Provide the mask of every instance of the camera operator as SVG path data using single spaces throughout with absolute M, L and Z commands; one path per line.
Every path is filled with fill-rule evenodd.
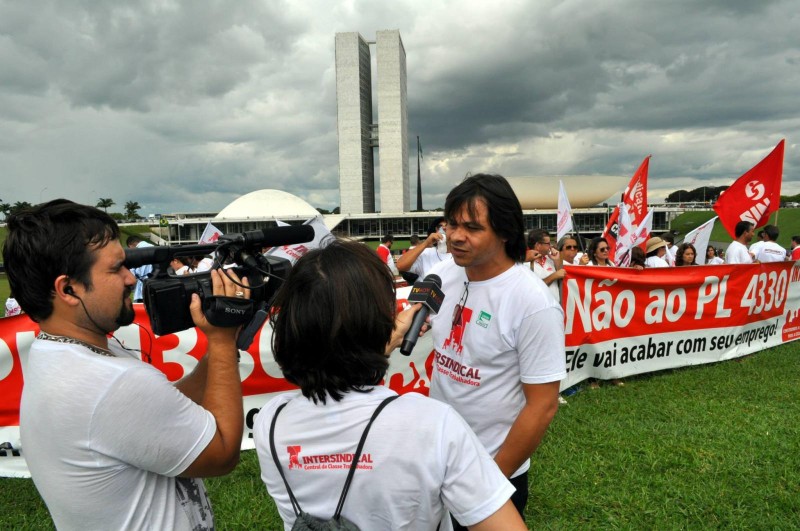
M 389 354 L 401 343 L 420 304 L 397 314 L 392 275 L 378 256 L 361 243 L 334 240 L 322 248 L 313 250 L 299 259 L 274 301 L 273 328 L 273 353 L 286 379 L 300 387 L 300 391 L 280 394 L 261 410 L 255 421 L 254 437 L 263 478 L 288 531 L 298 517 L 290 500 L 287 482 L 302 512 L 320 518 L 332 518 L 360 438 L 377 407 L 396 393 L 380 384 L 389 366 Z M 386 406 L 372 424 L 340 515 L 364 530 L 436 529 L 447 508 L 458 520 L 476 530 L 526 529 L 519 515 L 509 500 L 514 489 L 461 417 L 449 405 L 409 392 Z M 286 406 L 274 422 L 279 407 Z M 274 438 L 269 434 L 275 421 Z
M 10 285 L 24 310 L 42 329 L 30 348 L 21 403 L 20 428 L 24 454 L 34 481 L 58 529 L 212 529 L 214 517 L 200 477 L 228 474 L 238 463 L 243 424 L 242 398 L 235 343 L 236 329 L 211 326 L 202 314 L 199 296 L 193 295 L 190 311 L 195 324 L 208 338 L 208 352 L 192 373 L 173 385 L 153 366 L 140 361 L 138 354 L 109 342 L 108 335 L 135 319 L 130 294 L 137 280 L 124 265 L 125 253 L 118 240 L 119 230 L 113 219 L 98 209 L 59 199 L 10 216 L 3 254 Z M 239 287 L 218 270 L 211 273 L 214 295 L 249 298 L 249 289 Z

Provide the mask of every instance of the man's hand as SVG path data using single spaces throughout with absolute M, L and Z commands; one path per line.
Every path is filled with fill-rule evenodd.
M 232 269 L 223 270 L 214 268 L 210 273 L 213 295 L 220 296 L 249 299 L 250 295 L 250 287 L 241 287 L 234 282 L 249 286 L 248 278 L 240 279 Z M 195 324 L 209 339 L 213 336 L 222 340 L 229 339 L 234 340 L 240 327 L 217 327 L 209 323 L 202 310 L 202 304 L 199 296 L 194 292 L 190 306 L 190 313 Z

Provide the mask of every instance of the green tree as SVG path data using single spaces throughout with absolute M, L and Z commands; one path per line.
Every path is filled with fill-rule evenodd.
M 99 198 L 99 199 L 96 205 L 97 208 L 103 208 L 106 213 L 107 213 L 107 208 L 108 208 L 114 205 L 116 203 L 110 198 Z
M 2 199 L 0 199 L 0 213 L 1 213 L 6 217 L 8 216 L 11 211 L 12 206 L 8 203 L 2 202 Z
M 13 214 L 25 209 L 31 208 L 33 205 L 30 203 L 26 201 L 17 201 L 12 205 L 10 209 L 10 213 Z
M 138 211 L 141 207 L 139 203 L 135 201 L 127 201 L 125 204 L 125 218 L 130 219 L 138 218 Z

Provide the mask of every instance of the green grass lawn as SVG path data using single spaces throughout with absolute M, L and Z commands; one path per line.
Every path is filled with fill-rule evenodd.
M 530 475 L 530 495 L 526 518 L 530 529 L 794 529 L 800 521 L 800 387 L 796 384 L 800 365 L 797 344 L 789 344 L 735 361 L 670 371 L 627 379 L 624 387 L 605 386 L 598 390 L 584 390 L 569 399 L 569 405 L 562 406 L 534 458 Z M 261 481 L 255 451 L 245 451 L 238 469 L 231 475 L 206 481 L 219 529 L 281 529 L 276 510 Z M 45 529 L 53 527 L 46 510 L 30 479 L 0 479 L 0 490 L 4 493 L 0 518 L 0 529 Z

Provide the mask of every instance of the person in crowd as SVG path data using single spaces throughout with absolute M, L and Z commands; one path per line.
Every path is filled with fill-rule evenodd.
M 706 265 L 717 265 L 724 264 L 724 260 L 720 257 L 719 257 L 715 248 L 713 245 L 708 245 L 707 248 L 706 261 Z
M 579 247 L 576 238 L 568 235 L 563 237 L 556 246 L 561 254 L 562 263 L 572 265 L 585 265 L 589 259 L 585 253 L 579 253 Z
M 674 266 L 677 253 L 677 248 L 674 243 L 674 237 L 672 232 L 668 231 L 664 233 L 660 237 L 666 244 L 665 253 L 662 257 L 669 267 Z
M 22 314 L 22 309 L 14 296 L 13 292 L 11 292 L 5 303 L 5 317 L 10 317 Z
M 589 259 L 586 265 L 603 266 L 613 266 L 614 264 L 608 259 L 609 253 L 609 245 L 606 239 L 602 237 L 596 237 L 591 240 L 586 253 L 588 255 Z
M 791 237 L 791 253 L 790 257 L 792 261 L 800 260 L 800 235 L 796 235 Z
M 770 224 L 765 226 L 763 230 L 764 234 L 763 242 L 754 256 L 755 260 L 761 263 L 780 262 L 787 260 L 787 253 L 785 249 L 776 242 L 779 236 L 779 227 Z
M 544 229 L 532 229 L 528 235 L 528 250 L 532 252 L 530 267 L 537 276 L 542 279 L 549 289 L 556 301 L 560 302 L 561 298 L 561 281 L 564 277 L 566 272 L 563 268 L 561 256 L 557 249 L 552 247 L 550 235 Z
M 661 237 L 650 237 L 646 243 L 646 257 L 645 264 L 647 268 L 662 267 L 669 267 L 669 265 L 664 258 L 667 254 L 667 243 Z
M 143 289 L 144 281 L 148 279 L 152 274 L 152 264 L 144 264 L 130 270 L 136 278 L 137 280 L 133 296 L 133 301 L 136 303 L 143 303 Z M 135 235 L 127 237 L 126 244 L 128 249 L 148 247 L 153 245 L 144 241 L 139 237 Z
M 188 257 L 175 257 L 171 260 L 170 264 L 176 276 L 180 276 L 184 275 L 189 274 L 189 267 L 190 261 Z
M 322 519 L 332 518 L 356 447 L 368 421 L 380 403 L 397 393 L 379 384 L 389 368 L 389 354 L 399 346 L 420 304 L 397 315 L 392 276 L 376 255 L 357 242 L 333 241 L 300 257 L 277 296 L 272 316 L 274 356 L 286 379 L 301 389 L 276 396 L 261 409 L 255 421 L 254 438 L 263 481 L 276 503 L 287 531 L 297 518 L 287 487 L 287 483 L 302 511 Z M 364 530 L 436 529 L 447 510 L 470 529 L 526 529 L 509 499 L 514 489 L 461 417 L 450 406 L 415 393 L 407 393 L 385 407 L 371 426 L 361 456 L 366 457 L 355 472 L 340 515 Z M 312 467 L 314 456 L 343 457 L 336 466 Z
M 429 273 L 430 269 L 440 262 L 452 260 L 452 257 L 447 249 L 446 224 L 444 217 L 436 217 L 428 227 L 426 239 L 413 249 L 409 249 L 409 251 L 400 257 L 397 262 L 397 267 L 400 272 L 407 271 L 416 274 L 419 278 L 423 278 Z
M 756 242 L 751 244 L 748 249 L 750 254 L 755 260 L 762 247 L 766 241 L 766 237 L 765 230 L 763 229 L 758 231 L 756 238 L 758 238 Z
M 140 353 L 109 343 L 108 334 L 134 321 L 134 311 L 130 295 L 137 280 L 124 264 L 125 256 L 115 221 L 101 210 L 60 198 L 8 216 L 8 235 L 2 252 L 9 283 L 25 311 L 42 329 L 29 349 L 20 409 L 20 434 L 30 474 L 58 529 L 214 529 L 213 514 L 201 478 L 229 473 L 238 463 L 243 427 L 242 397 L 235 342 L 237 328 L 220 328 L 207 323 L 198 295 L 193 296 L 190 308 L 193 321 L 208 339 L 208 351 L 191 374 L 172 385 L 158 369 L 140 360 Z M 215 270 L 212 274 L 214 295 L 247 298 L 249 293 Z
M 394 276 L 399 274 L 393 255 L 391 252 L 391 247 L 393 246 L 394 238 L 393 234 L 390 232 L 382 236 L 380 245 L 377 247 L 376 252 L 381 259 L 387 266 Z
M 689 243 L 682 243 L 678 248 L 676 253 L 675 266 L 679 266 L 698 265 L 696 261 L 697 252 L 693 244 Z
M 412 234 L 409 239 L 409 247 L 405 250 L 403 250 L 402 254 L 404 254 L 410 250 L 412 250 L 420 244 L 420 239 L 418 235 L 416 234 Z
M 529 458 L 538 446 L 558 408 L 559 384 L 566 375 L 564 356 L 564 317 L 561 307 L 547 292 L 547 286 L 522 264 L 526 251 L 525 233 L 521 206 L 509 183 L 500 175 L 477 174 L 467 178 L 449 192 L 445 204 L 448 243 L 453 259 L 435 266 L 430 272 L 440 276 L 445 297 L 438 313 L 431 318 L 434 364 L 430 396 L 453 406 L 464 418 L 517 490 L 511 499 L 522 515 L 527 500 Z
M 752 240 L 754 232 L 754 224 L 747 221 L 739 221 L 735 226 L 735 239 L 728 247 L 725 253 L 725 264 L 748 264 L 753 263 L 753 256 L 748 252 L 747 244 Z
M 631 248 L 631 255 L 629 267 L 631 267 L 639 270 L 643 270 L 646 265 L 646 257 L 644 251 L 638 246 Z

